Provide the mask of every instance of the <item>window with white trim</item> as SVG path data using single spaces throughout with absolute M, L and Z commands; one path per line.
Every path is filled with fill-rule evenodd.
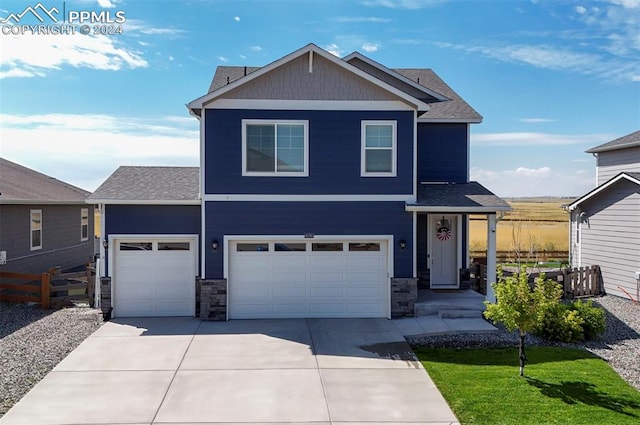
M 396 177 L 396 121 L 362 121 L 361 134 L 361 176 L 366 177 Z
M 89 237 L 88 232 L 89 234 L 89 217 L 88 208 L 81 208 L 81 241 L 87 241 Z
M 243 175 L 248 176 L 308 176 L 308 121 L 304 120 L 281 121 L 273 120 L 243 120 L 242 137 L 242 151 Z
M 37 250 L 42 248 L 42 210 L 30 210 L 30 250 Z

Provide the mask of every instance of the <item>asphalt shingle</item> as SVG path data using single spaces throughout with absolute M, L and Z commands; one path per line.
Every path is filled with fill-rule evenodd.
M 199 199 L 199 167 L 136 166 L 121 166 L 109 177 L 105 181 L 88 199 L 92 201 L 193 201 Z
M 468 183 L 420 184 L 418 188 L 418 194 L 417 201 L 414 205 L 424 207 L 446 207 L 466 209 L 471 208 L 496 208 L 496 210 L 507 210 L 511 209 L 509 204 L 477 182 L 472 181 Z
M 90 192 L 44 174 L 2 158 L 0 158 L 0 202 L 4 203 L 19 202 L 60 202 L 64 203 L 73 202 L 84 202 Z
M 587 150 L 586 153 L 596 153 L 606 151 L 628 148 L 636 146 L 640 146 L 640 130 L 637 131 L 611 141 Z

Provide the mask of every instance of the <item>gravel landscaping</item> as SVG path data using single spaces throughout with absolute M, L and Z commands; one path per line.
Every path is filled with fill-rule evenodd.
M 640 391 L 640 305 L 634 304 L 629 300 L 613 296 L 605 296 L 594 299 L 594 305 L 599 305 L 605 309 L 607 323 L 605 332 L 596 340 L 573 344 L 557 343 L 544 341 L 531 335 L 527 335 L 527 344 L 581 348 L 588 350 L 608 362 L 617 373 L 631 385 Z M 509 333 L 502 328 L 499 333 L 487 334 L 463 334 L 408 338 L 410 344 L 416 346 L 459 348 L 471 348 L 517 346 L 519 341 L 517 335 Z
M 102 325 L 102 314 L 99 310 L 77 307 L 53 311 L 23 304 L 13 304 L 0 302 L 0 418 L 53 368 L 87 337 Z

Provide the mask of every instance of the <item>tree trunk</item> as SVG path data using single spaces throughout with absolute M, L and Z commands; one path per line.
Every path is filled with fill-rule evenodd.
M 520 332 L 519 354 L 519 362 L 520 366 L 519 373 L 520 376 L 524 376 L 524 369 L 526 360 L 525 347 L 525 341 L 526 333 L 522 332 Z

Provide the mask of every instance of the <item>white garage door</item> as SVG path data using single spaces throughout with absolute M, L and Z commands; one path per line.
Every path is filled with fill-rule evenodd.
M 150 240 L 146 239 L 116 240 L 115 249 L 113 293 L 114 316 L 120 317 L 147 316 L 194 316 L 195 306 L 196 242 L 192 239 L 179 240 L 170 238 Z
M 387 317 L 389 306 L 388 250 L 386 241 L 268 241 L 231 241 L 229 248 L 229 318 L 284 318 L 307 317 Z

